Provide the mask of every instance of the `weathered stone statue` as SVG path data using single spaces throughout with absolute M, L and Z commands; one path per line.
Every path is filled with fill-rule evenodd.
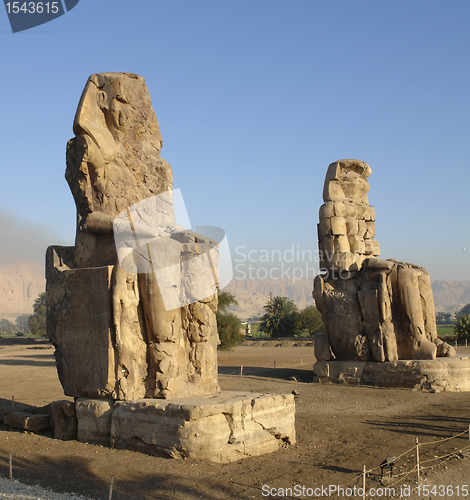
M 127 73 L 104 73 L 91 76 L 83 92 L 74 121 L 75 138 L 68 142 L 66 178 L 77 206 L 77 229 L 75 247 L 49 247 L 47 254 L 47 271 L 48 334 L 55 346 L 59 374 L 66 396 L 127 400 L 145 397 L 170 398 L 214 393 L 218 391 L 216 352 L 218 340 L 216 321 L 217 296 L 213 293 L 199 301 L 169 310 L 165 309 L 159 285 L 153 272 L 129 273 L 119 265 L 113 233 L 113 220 L 134 204 L 172 190 L 172 169 L 160 156 L 162 138 L 148 90 L 142 77 Z M 165 246 L 164 251 L 178 263 L 181 256 L 201 251 L 204 241 L 195 241 L 195 235 L 189 232 L 181 232 L 161 240 Z M 154 261 L 151 267 L 157 267 L 161 263 Z
M 379 245 L 375 239 L 375 213 L 368 200 L 369 183 L 367 179 L 371 173 L 369 165 L 361 161 L 346 159 L 331 164 L 327 171 L 323 194 L 324 203 L 320 209 L 318 235 L 322 274 L 315 278 L 313 296 L 327 328 L 328 338 L 332 353 L 339 360 L 374 361 L 381 362 L 402 359 L 433 359 L 437 356 L 454 356 L 456 350 L 437 338 L 434 304 L 429 275 L 424 268 L 408 263 L 379 259 Z M 329 357 L 329 350 L 323 349 L 325 359 Z
M 275 451 L 295 441 L 295 403 L 293 394 L 262 394 L 238 391 L 219 392 L 217 373 L 217 288 L 225 286 L 231 278 L 231 263 L 227 241 L 219 228 L 205 228 L 203 232 L 210 237 L 192 231 L 173 187 L 171 167 L 160 157 L 162 141 L 158 124 L 144 79 L 134 74 L 106 73 L 91 75 L 80 101 L 74 123 L 75 138 L 68 142 L 66 177 L 77 207 L 76 243 L 73 247 L 48 247 L 46 259 L 47 331 L 55 346 L 58 372 L 65 394 L 76 398 L 75 403 L 53 416 L 56 434 L 70 440 L 69 433 L 61 432 L 67 417 L 73 425 L 72 434 L 80 441 L 175 458 L 183 457 L 228 462 Z M 230 278 L 221 268 L 230 270 Z

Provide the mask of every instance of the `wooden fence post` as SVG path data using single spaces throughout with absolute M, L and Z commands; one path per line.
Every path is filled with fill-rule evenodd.
M 418 483 L 420 480 L 420 466 L 419 447 L 419 441 L 417 437 L 415 438 L 416 448 L 416 454 L 417 472 L 417 477 Z
M 367 499 L 366 498 L 366 465 L 364 465 L 363 468 L 363 479 L 362 483 L 363 491 L 363 500 Z
M 110 483 L 109 496 L 109 500 L 112 500 L 113 486 L 114 478 L 112 474 L 111 476 Z

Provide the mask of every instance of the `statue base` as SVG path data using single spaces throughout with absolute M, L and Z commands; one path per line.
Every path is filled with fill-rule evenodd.
M 314 365 L 314 381 L 319 383 L 330 382 L 342 383 L 352 385 L 362 385 L 382 387 L 395 387 L 425 390 L 432 392 L 453 391 L 470 391 L 470 357 L 444 357 L 431 360 L 400 360 L 396 362 L 388 362 L 380 363 L 376 362 L 344 361 L 333 360 L 327 361 L 319 360 Z
M 228 463 L 244 458 L 273 452 L 284 446 L 295 443 L 295 403 L 293 394 L 263 394 L 226 391 L 211 395 L 172 399 L 143 399 L 131 401 L 117 401 L 79 398 L 75 404 L 78 423 L 78 440 L 94 444 L 108 445 L 114 448 L 137 451 L 151 455 L 172 458 L 205 459 L 221 463 Z

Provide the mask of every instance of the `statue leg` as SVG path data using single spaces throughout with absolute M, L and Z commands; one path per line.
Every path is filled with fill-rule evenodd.
M 398 273 L 398 285 L 401 303 L 409 321 L 409 333 L 412 343 L 412 353 L 413 359 L 435 359 L 437 348 L 426 336 L 424 319 L 421 298 L 419 283 L 419 275 L 421 271 L 418 269 L 400 267 Z
M 124 296 L 127 291 L 126 286 L 126 279 L 127 273 L 123 270 L 119 264 L 118 264 L 113 267 L 112 276 L 112 292 L 113 314 L 113 322 L 115 337 L 115 346 L 117 354 L 117 366 L 119 363 L 119 359 L 122 354 L 121 323 L 122 309 L 122 304 L 124 300 Z
M 379 282 L 378 295 L 381 327 L 384 343 L 386 360 L 393 362 L 398 360 L 398 350 L 394 327 L 392 322 L 391 303 L 389 292 L 387 285 L 387 277 L 385 273 L 381 273 L 379 276 Z
M 184 374 L 184 362 L 181 358 L 185 349 L 181 325 L 181 309 L 166 311 L 155 273 L 139 273 L 139 285 L 147 332 L 149 349 L 149 371 L 147 387 L 150 397 L 169 397 L 178 390 L 178 385 L 174 379 L 180 379 Z

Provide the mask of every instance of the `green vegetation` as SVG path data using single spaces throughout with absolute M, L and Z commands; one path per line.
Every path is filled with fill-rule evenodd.
M 437 325 L 443 325 L 450 324 L 452 321 L 452 315 L 451 313 L 437 312 L 436 315 L 436 321 Z
M 468 315 L 463 315 L 458 317 L 454 327 L 454 331 L 457 335 L 458 340 L 470 340 L 470 314 Z
M 265 313 L 262 318 L 258 329 L 267 335 L 273 338 L 293 336 L 298 332 L 298 311 L 297 307 L 293 301 L 286 297 L 277 296 L 270 299 L 263 309 L 264 309 Z
M 298 318 L 298 329 L 301 331 L 307 331 L 310 336 L 318 332 L 325 331 L 325 326 L 322 319 L 321 314 L 315 306 L 311 305 L 299 312 Z
M 0 334 L 5 335 L 9 335 L 13 334 L 16 330 L 16 328 L 14 324 L 10 321 L 6 319 L 1 319 L 0 322 Z
M 438 336 L 451 336 L 455 335 L 454 328 L 454 326 L 452 325 L 438 325 L 437 328 L 437 332 Z
M 273 338 L 303 336 L 309 337 L 320 331 L 325 331 L 325 326 L 322 320 L 321 313 L 312 305 L 308 306 L 300 312 L 292 300 L 286 297 L 277 296 L 269 299 L 267 303 L 264 307 L 264 313 L 259 324 L 259 335 L 254 334 L 254 329 L 252 326 L 252 334 L 254 337 L 263 335 Z
M 0 334 L 2 337 L 9 338 L 17 336 L 21 337 L 31 333 L 28 326 L 28 322 L 31 315 L 24 314 L 17 317 L 14 323 L 7 319 L 0 319 Z
M 43 291 L 35 301 L 33 308 L 34 314 L 29 318 L 28 325 L 31 332 L 36 336 L 46 336 L 46 295 Z
M 30 330 L 28 325 L 30 317 L 32 316 L 28 314 L 25 314 L 18 316 L 15 321 L 16 328 L 19 333 L 24 334 L 30 333 Z
M 243 336 L 240 330 L 242 329 L 241 321 L 234 314 L 225 312 L 232 305 L 238 305 L 237 300 L 232 293 L 225 291 L 219 291 L 218 296 L 218 310 L 216 314 L 217 323 L 217 327 L 221 343 L 218 348 L 224 350 L 234 347 L 243 340 Z
M 463 306 L 458 312 L 457 310 L 456 317 L 458 318 L 461 316 L 465 316 L 470 315 L 470 303 Z

